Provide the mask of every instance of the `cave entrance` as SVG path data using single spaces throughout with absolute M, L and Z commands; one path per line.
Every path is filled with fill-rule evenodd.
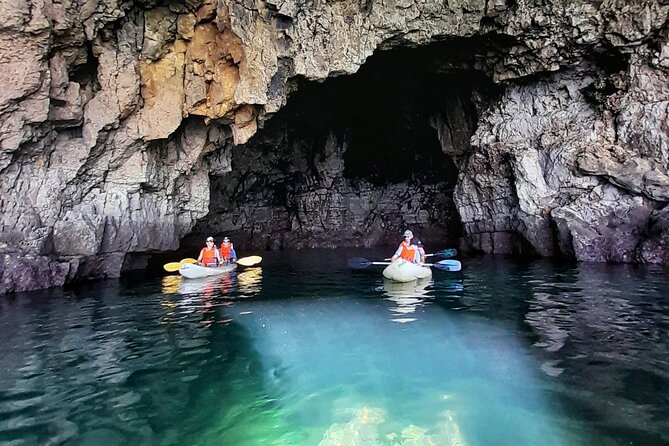
M 192 236 L 200 240 L 206 234 L 233 236 L 240 247 L 266 249 L 379 245 L 397 243 L 404 228 L 410 228 L 431 247 L 457 243 L 462 231 L 452 196 L 459 169 L 475 129 L 480 107 L 495 91 L 491 80 L 462 61 L 456 63 L 453 49 L 457 45 L 435 44 L 425 48 L 382 51 L 370 58 L 355 75 L 331 78 L 321 83 L 299 80 L 284 107 L 264 125 L 249 142 L 232 149 L 232 172 L 212 177 L 210 212 L 194 229 Z

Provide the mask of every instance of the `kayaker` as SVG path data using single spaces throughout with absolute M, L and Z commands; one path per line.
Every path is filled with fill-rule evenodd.
M 226 264 L 232 262 L 237 262 L 237 256 L 233 245 L 228 237 L 224 237 L 222 244 L 221 244 L 219 252 L 222 259 Z
M 425 263 L 426 255 L 425 256 L 425 251 L 423 245 L 421 241 L 415 237 L 411 240 L 411 244 L 416 246 L 419 252 L 420 258 L 420 263 Z
M 404 239 L 400 244 L 394 255 L 392 256 L 391 261 L 395 261 L 397 258 L 402 258 L 412 263 L 419 263 L 421 260 L 420 250 L 419 252 L 418 246 L 412 244 L 411 241 L 413 237 L 412 231 L 406 230 L 403 235 Z
M 221 261 L 221 257 L 218 249 L 216 248 L 213 237 L 209 236 L 206 240 L 206 245 L 201 251 L 197 260 L 199 265 L 208 266 L 217 266 Z

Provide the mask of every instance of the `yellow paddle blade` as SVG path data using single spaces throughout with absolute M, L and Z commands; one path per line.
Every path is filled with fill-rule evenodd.
M 237 263 L 244 266 L 252 266 L 257 264 L 261 262 L 262 261 L 262 257 L 258 256 L 249 256 L 242 258 L 238 259 L 236 263 Z
M 193 258 L 186 258 L 179 261 L 182 263 L 196 264 L 197 262 L 197 260 Z
M 162 267 L 168 272 L 174 272 L 178 271 L 181 265 L 181 263 L 179 262 L 171 262 L 166 264 Z

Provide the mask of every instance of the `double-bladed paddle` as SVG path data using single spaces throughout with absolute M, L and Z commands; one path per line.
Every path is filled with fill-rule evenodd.
M 432 266 L 445 271 L 461 271 L 461 263 L 456 260 L 443 260 L 432 264 L 426 263 L 420 266 Z M 350 258 L 347 263 L 350 268 L 360 269 L 368 267 L 372 265 L 390 265 L 392 262 L 374 262 L 364 258 Z
M 177 272 L 183 263 L 197 264 L 197 260 L 192 258 L 186 258 L 178 262 L 171 262 L 164 265 L 163 268 L 168 272 Z M 262 257 L 258 256 L 247 256 L 249 257 L 240 258 L 235 262 L 243 266 L 254 266 L 262 261 Z
M 453 248 L 449 248 L 451 249 L 445 249 L 434 253 L 428 254 L 425 255 L 425 257 L 437 256 L 438 257 L 448 258 L 453 257 L 457 255 L 457 250 Z M 387 258 L 383 260 L 390 260 L 390 258 Z

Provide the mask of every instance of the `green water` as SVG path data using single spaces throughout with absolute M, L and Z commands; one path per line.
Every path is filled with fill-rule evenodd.
M 383 252 L 313 250 L 304 252 L 266 255 L 261 268 L 247 268 L 212 280 L 182 281 L 176 276 L 94 283 L 69 291 L 56 290 L 0 298 L 0 444 L 7 445 L 527 445 L 669 445 L 669 278 L 663 268 L 595 265 L 558 265 L 547 262 L 518 263 L 492 258 L 463 259 L 462 273 L 435 272 L 432 280 L 403 287 L 383 282 L 378 266 L 355 272 L 346 268 L 346 257 L 363 255 L 371 258 Z

